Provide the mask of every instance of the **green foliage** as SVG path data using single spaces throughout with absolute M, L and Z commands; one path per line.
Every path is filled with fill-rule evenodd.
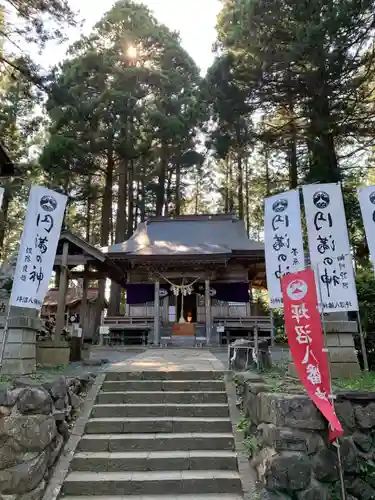
M 245 435 L 245 437 L 250 425 L 250 422 L 248 418 L 244 416 L 242 416 L 242 417 L 238 423 L 237 426 L 237 430 Z
M 249 436 L 244 440 L 244 444 L 249 458 L 253 458 L 260 449 L 260 445 L 255 436 Z
M 76 206 L 76 215 L 87 215 L 91 225 L 87 227 L 88 239 L 94 239 L 95 214 L 101 213 L 101 244 L 107 245 L 111 232 L 113 200 L 118 203 L 116 218 L 115 241 L 121 241 L 131 234 L 137 222 L 152 214 L 161 214 L 164 208 L 180 213 L 185 188 L 184 177 L 190 170 L 202 168 L 204 157 L 194 150 L 196 129 L 204 115 L 198 101 L 199 73 L 198 68 L 180 44 L 178 36 L 157 22 L 145 5 L 125 0 L 118 2 L 99 22 L 88 37 L 83 37 L 70 48 L 70 56 L 51 76 L 51 97 L 47 105 L 51 123 L 49 140 L 40 160 L 54 185 L 62 185 Z

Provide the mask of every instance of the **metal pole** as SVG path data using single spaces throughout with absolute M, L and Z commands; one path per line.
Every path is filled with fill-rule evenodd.
M 332 379 L 330 365 L 327 337 L 326 324 L 324 314 L 324 304 L 323 304 L 321 288 L 319 270 L 319 264 L 316 264 L 316 278 L 318 282 L 319 297 L 320 305 L 320 313 L 323 332 L 324 338 L 324 351 L 327 355 L 328 365 L 329 387 L 329 397 L 331 401 L 334 410 L 334 400 L 335 398 L 332 392 Z M 340 443 L 337 438 L 333 443 L 336 448 L 337 452 L 338 465 L 340 480 L 341 496 L 342 500 L 346 500 L 346 492 L 344 480 L 344 476 L 342 464 L 341 455 Z
M 360 315 L 359 309 L 358 307 L 357 316 L 357 321 L 360 339 L 361 348 L 364 366 L 364 369 L 367 373 L 369 370 L 368 360 L 367 353 L 364 338 L 364 337 Z
M 0 374 L 2 369 L 3 363 L 4 354 L 9 332 L 9 327 L 8 327 L 10 316 L 10 311 L 11 307 L 10 302 L 10 298 L 9 300 L 5 323 L 4 325 L 2 342 L 1 346 L 0 357 Z
M 274 347 L 275 343 L 275 335 L 274 318 L 273 309 L 271 309 L 270 314 L 271 333 L 271 347 Z

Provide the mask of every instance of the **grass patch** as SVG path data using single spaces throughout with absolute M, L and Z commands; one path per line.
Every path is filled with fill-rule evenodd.
M 353 377 L 349 379 L 342 378 L 334 379 L 333 382 L 334 387 L 338 389 L 346 389 L 351 390 L 366 391 L 375 392 L 375 372 L 362 372 L 359 376 Z

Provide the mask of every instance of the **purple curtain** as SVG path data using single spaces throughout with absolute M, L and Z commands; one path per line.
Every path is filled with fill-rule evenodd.
M 126 300 L 127 304 L 132 305 L 137 304 L 141 304 L 154 301 L 154 283 L 143 283 L 139 284 L 137 283 L 135 284 L 126 284 L 126 290 L 127 298 Z
M 216 299 L 223 301 L 232 302 L 249 302 L 249 284 L 243 282 L 221 283 L 212 282 L 210 286 L 212 290 L 211 292 L 211 296 Z
M 127 298 L 127 304 L 130 305 L 141 304 L 154 301 L 154 293 L 155 288 L 153 283 L 140 283 L 138 284 L 127 284 L 126 288 Z M 171 294 L 170 285 L 168 284 L 160 284 L 160 298 L 163 298 Z

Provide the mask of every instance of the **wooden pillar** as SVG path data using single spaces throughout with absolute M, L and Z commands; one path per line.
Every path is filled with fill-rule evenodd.
M 84 268 L 83 279 L 83 292 L 81 306 L 80 314 L 81 318 L 82 338 L 82 345 L 84 341 L 86 330 L 89 324 L 89 318 L 88 295 L 88 288 L 89 282 L 88 275 L 89 269 L 87 263 Z
M 211 326 L 212 321 L 211 314 L 211 306 L 210 285 L 210 281 L 209 279 L 205 279 L 205 311 L 206 333 L 206 341 L 207 345 L 211 345 L 212 324 Z
M 249 307 L 248 316 L 250 317 L 253 313 L 252 307 L 253 303 L 252 283 L 253 282 L 249 282 Z
M 155 284 L 154 299 L 154 344 L 159 346 L 160 342 L 160 298 L 159 294 L 160 288 L 160 282 L 156 280 Z
M 66 296 L 68 285 L 68 270 L 67 263 L 68 265 L 69 242 L 65 241 L 63 245 L 62 259 L 59 288 L 58 301 L 56 320 L 55 337 L 55 342 L 59 343 L 61 332 L 65 325 L 65 316 Z

